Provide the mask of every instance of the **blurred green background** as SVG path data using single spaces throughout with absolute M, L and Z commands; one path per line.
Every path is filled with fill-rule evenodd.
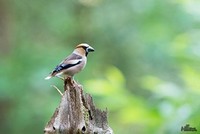
M 109 124 L 116 134 L 170 134 L 185 133 L 180 131 L 182 126 L 186 125 L 186 123 L 200 131 L 200 47 L 200 1 L 196 0 L 103 0 L 76 0 L 72 1 L 62 0 L 0 0 L 0 129 L 2 134 L 36 134 L 43 133 L 43 129 L 45 125 L 49 120 L 60 101 L 60 96 L 56 90 L 49 85 L 53 84 L 62 89 L 63 84 L 60 79 L 54 78 L 47 81 L 44 79 L 55 66 L 65 57 L 71 53 L 76 45 L 83 42 L 90 44 L 97 51 L 89 54 L 87 67 L 82 72 L 75 76 L 75 80 L 84 85 L 84 91 L 91 94 L 97 107 L 103 109 L 108 109 L 109 113 Z

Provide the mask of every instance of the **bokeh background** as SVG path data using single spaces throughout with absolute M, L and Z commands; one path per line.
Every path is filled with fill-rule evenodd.
M 95 53 L 90 53 L 88 57 L 88 64 L 84 71 L 75 76 L 75 79 L 84 86 L 84 91 L 91 94 L 97 107 L 103 109 L 108 109 L 109 113 L 109 124 L 116 134 L 174 134 L 181 133 L 181 126 L 188 124 L 200 131 L 200 47 L 199 41 L 200 37 L 200 1 L 196 0 L 82 0 L 1 0 L 0 3 L 0 133 L 5 134 L 38 134 L 43 133 L 43 129 L 45 125 L 49 120 L 60 101 L 60 96 L 56 90 L 49 85 L 53 84 L 62 89 L 63 85 L 62 81 L 56 78 L 46 81 L 44 79 L 55 66 L 65 57 L 71 53 L 76 45 L 83 42 L 88 43 L 96 49 Z

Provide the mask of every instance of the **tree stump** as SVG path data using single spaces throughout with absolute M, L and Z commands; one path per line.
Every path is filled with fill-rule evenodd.
M 58 108 L 57 107 L 55 111 L 49 122 L 47 124 L 44 129 L 44 134 L 113 134 L 113 133 L 112 129 L 108 126 L 107 115 L 107 109 L 106 111 L 102 111 L 96 108 L 93 102 L 92 97 L 88 94 L 83 95 L 83 90 L 82 86 L 74 82 L 70 82 L 72 81 L 68 79 L 64 81 L 64 92 L 62 96 L 61 101 Z

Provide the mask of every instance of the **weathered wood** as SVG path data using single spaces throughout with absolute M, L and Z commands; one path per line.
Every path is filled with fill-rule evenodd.
M 113 134 L 113 133 L 112 129 L 108 126 L 107 117 L 107 109 L 106 111 L 102 111 L 96 108 L 93 102 L 92 97 L 88 94 L 83 95 L 83 90 L 81 85 L 76 84 L 75 82 L 71 82 L 68 78 L 65 82 L 64 87 L 64 92 L 60 102 L 59 106 L 55 111 L 49 122 L 47 124 L 44 129 L 44 133 L 47 134 Z

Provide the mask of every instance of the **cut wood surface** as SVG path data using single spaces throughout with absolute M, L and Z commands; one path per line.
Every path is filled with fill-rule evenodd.
M 64 92 L 62 96 L 61 101 L 58 108 L 57 107 L 55 111 L 49 122 L 47 124 L 44 129 L 44 133 L 47 134 L 113 134 L 113 130 L 109 127 L 107 119 L 107 110 L 105 111 L 100 110 L 95 107 L 92 97 L 88 94 L 84 94 L 82 86 L 74 82 L 70 82 L 72 81 L 68 79 L 64 81 Z

